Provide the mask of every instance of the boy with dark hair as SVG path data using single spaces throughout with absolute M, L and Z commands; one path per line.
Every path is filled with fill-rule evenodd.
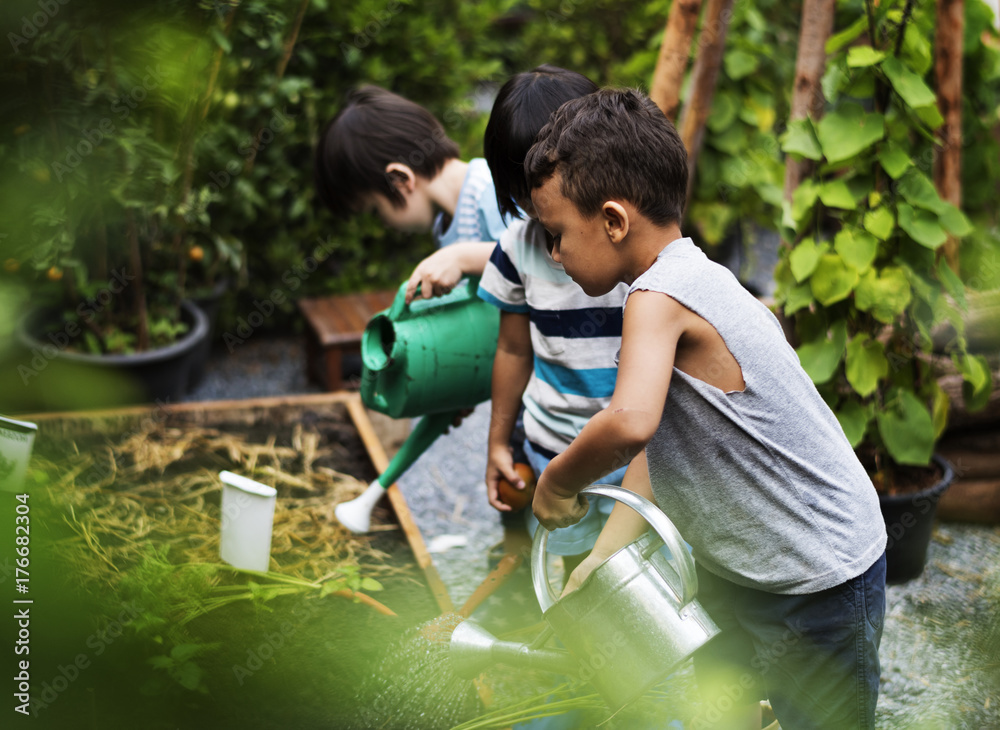
M 609 407 L 596 415 L 539 478 L 533 502 L 534 515 L 549 529 L 571 524 L 587 509 L 579 490 L 597 480 L 623 458 L 633 458 L 623 485 L 641 493 L 652 493 L 695 552 L 701 601 L 723 632 L 695 654 L 695 670 L 708 702 L 694 726 L 760 728 L 759 698 L 768 697 L 782 728 L 873 728 L 879 678 L 878 648 L 884 614 L 884 554 L 886 534 L 874 489 L 833 414 L 808 378 L 772 313 L 744 289 L 728 270 L 710 261 L 679 229 L 687 179 L 686 152 L 675 130 L 653 103 L 636 91 L 610 89 L 564 104 L 540 133 L 524 164 L 536 212 L 551 238 L 554 257 L 591 296 L 628 283 L 617 381 Z M 575 588 L 595 566 L 646 529 L 639 516 L 618 505 L 590 555 L 571 577 L 567 590 Z
M 588 418 L 608 405 L 615 380 L 613 357 L 620 345 L 624 284 L 601 297 L 588 296 L 549 255 L 543 230 L 534 217 L 529 190 L 524 175 L 524 157 L 550 116 L 562 103 L 596 91 L 598 86 L 579 73 L 547 64 L 512 76 L 498 92 L 485 133 L 484 150 L 495 184 L 500 210 L 518 219 L 523 212 L 528 220 L 512 221 L 485 267 L 479 290 L 480 297 L 501 309 L 500 332 L 493 370 L 486 482 L 489 502 L 500 511 L 505 526 L 517 518 L 532 534 L 537 526 L 530 511 L 514 516 L 499 497 L 500 478 L 524 485 L 514 468 L 515 453 L 522 453 L 536 475 L 542 473 L 551 459 L 570 444 Z M 592 548 L 614 503 L 597 499 L 579 523 L 554 533 L 549 540 L 549 552 L 562 556 L 566 576 Z M 512 438 L 516 415 L 523 406 L 523 432 Z M 618 484 L 624 473 L 624 461 L 618 472 L 605 480 Z M 515 548 L 515 540 L 506 540 L 508 549 Z
M 506 227 L 497 208 L 492 180 L 485 160 L 477 158 L 467 162 L 460 160 L 458 146 L 448 137 L 440 123 L 426 109 L 398 95 L 375 86 L 365 86 L 349 94 L 345 107 L 328 123 L 321 136 L 315 159 L 316 184 L 320 199 L 337 215 L 343 217 L 374 209 L 387 226 L 404 231 L 431 231 L 441 250 L 424 259 L 411 275 L 407 289 L 407 301 L 413 299 L 418 285 L 424 299 L 450 291 L 464 275 L 480 275 L 492 249 Z

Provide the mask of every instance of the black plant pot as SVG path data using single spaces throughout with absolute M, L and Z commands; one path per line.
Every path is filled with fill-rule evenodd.
M 121 392 L 130 394 L 125 398 L 130 402 L 177 401 L 187 392 L 194 352 L 208 338 L 209 328 L 207 317 L 199 307 L 190 301 L 182 301 L 181 306 L 181 317 L 189 326 L 187 333 L 171 345 L 143 352 L 126 354 L 94 355 L 67 351 L 63 338 L 68 342 L 67 333 L 61 332 L 40 340 L 45 320 L 53 315 L 49 310 L 34 310 L 19 322 L 18 333 L 21 343 L 31 357 L 30 364 L 36 367 L 39 381 L 31 384 L 42 389 L 51 384 L 45 379 L 86 371 L 94 371 L 104 376 L 117 375 L 128 382 Z M 84 393 L 79 403 L 86 407 L 99 407 L 108 403 L 89 402 Z M 60 363 L 64 368 L 48 367 L 50 361 Z
M 189 391 L 196 388 L 203 380 L 207 363 L 210 356 L 216 332 L 216 327 L 222 299 L 229 288 L 229 279 L 222 279 L 216 283 L 212 289 L 204 294 L 192 296 L 191 300 L 206 314 L 208 325 L 208 333 L 192 354 L 192 358 L 188 386 Z
M 924 570 L 938 501 L 954 479 L 954 472 L 950 463 L 936 454 L 932 459 L 942 468 L 942 477 L 936 484 L 920 492 L 900 495 L 880 495 L 880 505 L 888 535 L 886 555 L 887 561 L 886 583 L 903 583 L 918 577 Z

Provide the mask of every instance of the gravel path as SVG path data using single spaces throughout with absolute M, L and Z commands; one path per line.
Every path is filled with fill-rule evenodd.
M 1000 528 L 950 523 L 937 526 L 924 575 L 908 584 L 887 588 L 887 616 L 882 645 L 882 690 L 878 713 L 878 728 L 924 728 L 936 730 L 1000 728 Z M 503 537 L 498 515 L 486 502 L 484 481 L 489 404 L 484 402 L 453 431 L 439 438 L 398 481 L 455 604 L 461 604 L 488 574 L 487 551 Z M 318 391 L 305 380 L 303 364 L 304 353 L 300 339 L 250 340 L 232 355 L 217 352 L 207 368 L 205 380 L 186 400 L 253 397 Z

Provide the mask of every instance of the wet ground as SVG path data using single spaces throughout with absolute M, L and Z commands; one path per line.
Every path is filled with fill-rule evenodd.
M 949 523 L 937 526 L 923 576 L 909 583 L 887 588 L 887 613 L 882 646 L 882 682 L 877 727 L 888 729 L 1000 728 L 1000 527 Z M 488 550 L 501 540 L 503 533 L 497 513 L 487 504 L 484 485 L 486 432 L 489 418 L 488 404 L 482 404 L 456 429 L 440 438 L 411 468 L 399 482 L 455 604 L 460 605 L 489 573 Z M 262 339 L 250 340 L 232 355 L 217 353 L 209 364 L 204 382 L 188 399 L 205 400 L 319 391 L 304 379 L 304 352 L 300 338 Z M 499 606 L 516 625 L 535 613 L 524 579 L 519 581 L 522 597 Z M 491 620 L 498 618 L 495 601 Z

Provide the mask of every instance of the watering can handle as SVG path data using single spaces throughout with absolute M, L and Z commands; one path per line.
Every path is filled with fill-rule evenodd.
M 443 300 L 447 301 L 458 298 L 477 297 L 480 276 L 469 276 L 461 279 L 455 287 L 447 293 L 435 298 L 439 303 Z M 404 281 L 400 286 L 396 296 L 387 312 L 387 316 L 392 320 L 398 319 L 412 304 L 419 301 L 415 298 L 410 305 L 406 305 L 405 296 L 408 281 Z M 414 295 L 415 297 L 421 292 L 419 282 Z
M 580 494 L 602 496 L 624 503 L 640 514 L 650 525 L 668 548 L 674 558 L 681 581 L 681 606 L 686 605 L 694 599 L 697 593 L 697 577 L 693 560 L 677 529 L 665 514 L 654 504 L 636 493 L 621 487 L 603 484 L 596 484 L 581 490 Z M 532 579 L 537 599 L 543 613 L 560 598 L 552 588 L 547 575 L 546 558 L 546 548 L 549 531 L 539 524 L 534 536 L 531 559 Z

